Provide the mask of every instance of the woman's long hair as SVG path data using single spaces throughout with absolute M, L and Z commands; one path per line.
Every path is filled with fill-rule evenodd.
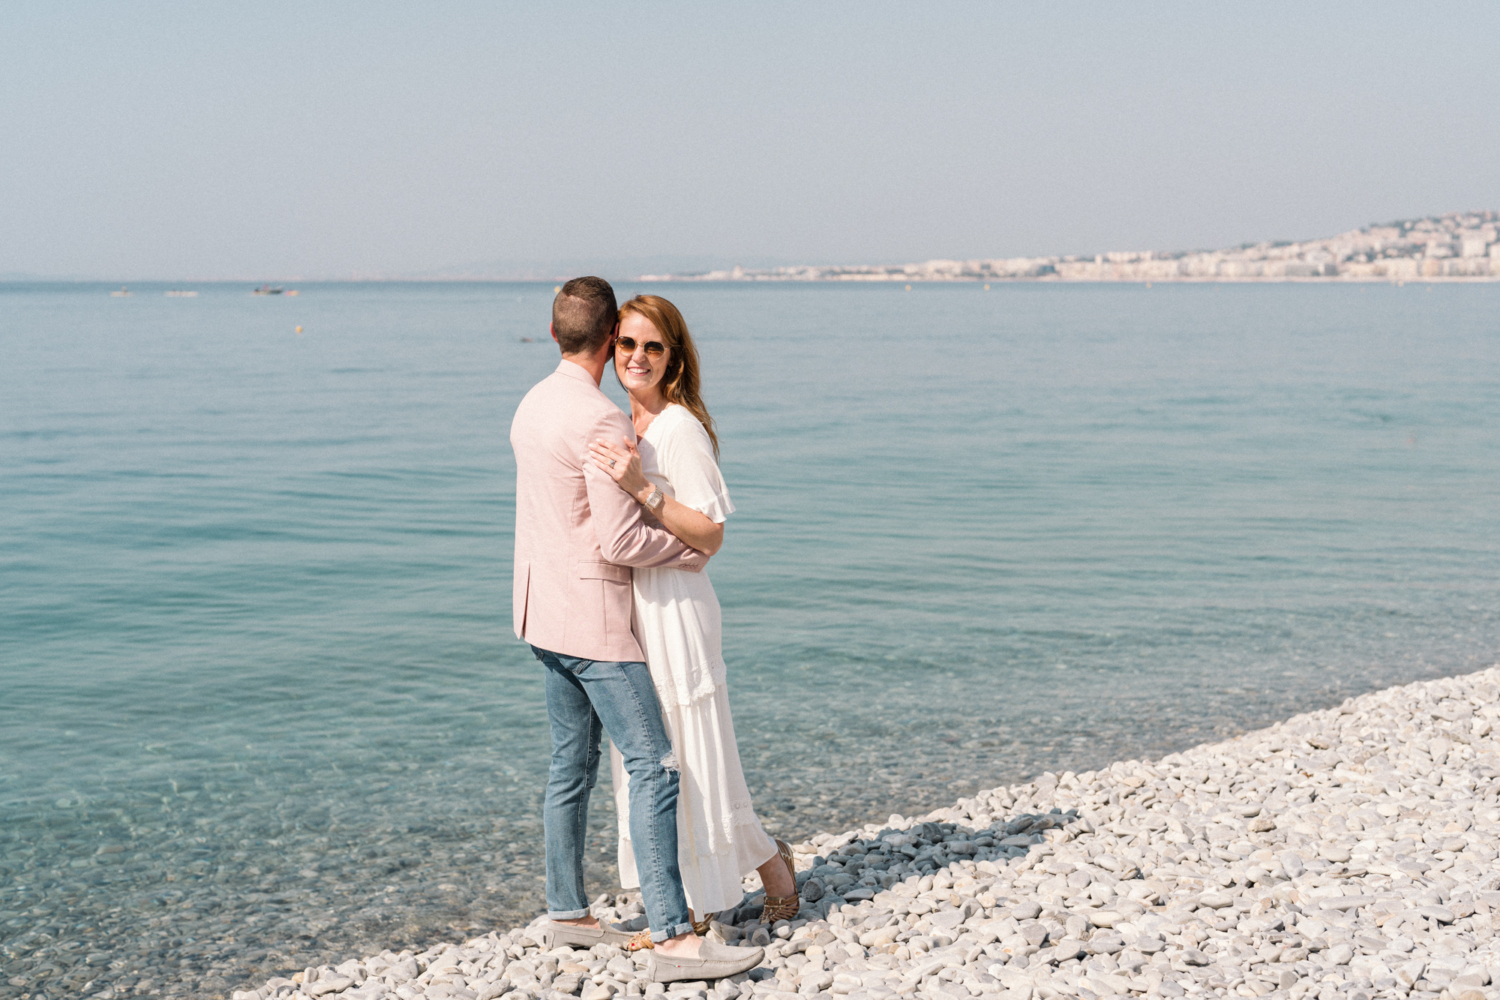
M 638 295 L 621 305 L 619 312 L 620 319 L 633 312 L 645 317 L 659 332 L 669 352 L 669 360 L 659 385 L 664 398 L 689 410 L 701 423 L 709 436 L 716 459 L 720 453 L 714 422 L 701 398 L 698 354 L 686 323 L 679 310 L 667 299 L 654 295 Z

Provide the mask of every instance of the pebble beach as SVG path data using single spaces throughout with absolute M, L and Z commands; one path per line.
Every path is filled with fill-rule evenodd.
M 725 940 L 766 945 L 763 966 L 730 980 L 663 986 L 646 981 L 643 958 L 604 944 L 588 951 L 538 948 L 533 925 L 413 951 L 390 951 L 298 973 L 233 993 L 233 1000 L 344 998 L 351 1000 L 600 1000 L 640 996 L 685 1000 L 918 997 L 933 1000 L 1215 996 L 1334 1000 L 1492 1000 L 1500 995 L 1500 949 L 1492 916 L 1500 907 L 1500 732 L 1499 666 L 1481 672 L 1378 691 L 1232 739 L 1145 761 L 1123 761 L 1097 771 L 1043 775 L 1029 783 L 992 789 L 919 817 L 898 816 L 842 833 L 821 833 L 795 845 L 803 909 L 797 920 L 764 928 L 753 875 L 743 904 L 716 920 L 713 933 Z M 602 920 L 639 921 L 639 898 L 600 896 L 593 909 Z

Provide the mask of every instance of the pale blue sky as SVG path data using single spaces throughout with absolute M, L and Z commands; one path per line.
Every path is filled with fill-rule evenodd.
M 1330 234 L 1375 220 L 1500 205 L 1500 6 L 1486 3 L 1013 4 L 891 3 L 606 4 L 406 3 L 69 3 L 15 0 L 0 15 L 0 273 L 131 279 L 602 271 L 619 277 L 640 269 L 779 262 L 877 262 L 1146 248 L 1190 248 Z

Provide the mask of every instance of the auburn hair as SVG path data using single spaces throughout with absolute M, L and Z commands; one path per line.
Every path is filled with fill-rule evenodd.
M 668 363 L 658 387 L 666 400 L 684 407 L 698 419 L 709 436 L 716 460 L 719 454 L 719 445 L 713 420 L 701 398 L 698 354 L 684 318 L 675 305 L 665 298 L 654 295 L 637 295 L 622 305 L 619 311 L 619 320 L 632 312 L 643 316 L 656 328 L 668 350 Z

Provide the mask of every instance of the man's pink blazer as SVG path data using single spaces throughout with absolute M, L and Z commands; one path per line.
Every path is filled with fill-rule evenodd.
M 604 395 L 585 368 L 564 359 L 555 371 L 528 392 L 516 411 L 510 434 L 517 468 L 513 601 L 515 634 L 533 646 L 560 654 L 601 661 L 644 661 L 644 656 L 632 631 L 631 566 L 646 566 L 701 570 L 708 559 L 663 528 L 645 523 L 639 504 L 589 460 L 588 444 L 597 439 L 636 439 L 629 419 Z

